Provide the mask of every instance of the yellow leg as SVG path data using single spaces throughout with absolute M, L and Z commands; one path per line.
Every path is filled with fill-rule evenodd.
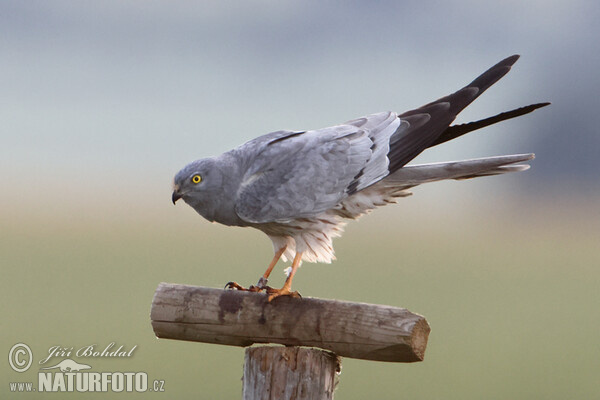
M 267 287 L 266 286 L 267 282 L 271 272 L 283 254 L 287 247 L 287 246 L 288 245 L 284 246 L 276 252 L 272 260 L 267 269 L 263 275 L 259 280 L 257 286 L 261 288 Z
M 276 252 L 272 260 L 267 269 L 263 275 L 259 280 L 256 286 L 252 285 L 247 289 L 243 287 L 235 282 L 228 282 L 225 288 L 228 289 L 233 289 L 247 291 L 258 292 L 262 290 L 267 288 L 268 277 L 286 249 L 288 246 L 284 246 Z
M 301 297 L 299 293 L 291 291 L 291 286 L 293 278 L 300 264 L 302 257 L 302 252 L 298 252 L 295 256 L 292 264 L 290 273 L 281 289 L 266 289 L 269 294 L 268 300 L 269 302 L 278 297 L 283 296 Z

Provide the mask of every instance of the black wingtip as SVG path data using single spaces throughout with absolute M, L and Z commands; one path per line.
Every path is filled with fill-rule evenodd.
M 550 105 L 550 102 L 544 102 L 529 105 L 505 112 L 501 113 L 497 115 L 480 120 L 464 124 L 449 126 L 440 136 L 435 142 L 429 146 L 432 147 L 450 140 L 454 139 L 472 131 L 480 129 L 496 123 L 521 116 L 532 112 L 537 109 Z
M 484 72 L 469 84 L 452 95 L 446 97 L 445 99 L 449 100 L 452 106 L 451 111 L 455 116 L 489 88 L 497 82 L 509 72 L 520 56 L 516 54 L 502 60 Z M 464 89 L 477 88 L 476 92 L 470 96 Z
M 516 62 L 520 57 L 520 55 L 519 54 L 515 54 L 513 55 L 508 57 L 501 61 L 499 64 L 513 66 Z
M 498 122 L 505 119 L 508 119 L 527 114 L 532 112 L 537 109 L 551 105 L 551 102 L 544 102 L 540 103 L 533 104 L 526 106 L 500 114 L 498 116 L 507 116 L 503 119 L 500 119 Z
M 526 106 L 500 114 L 501 115 L 510 115 L 507 119 L 526 114 L 531 112 L 535 110 L 546 106 L 551 105 L 551 102 L 543 102 L 541 103 L 537 103 Z M 510 114 L 513 113 L 515 114 Z
M 489 69 L 494 69 L 500 67 L 509 67 L 509 69 L 515 64 L 520 57 L 520 55 L 516 54 L 513 55 L 505 58 Z
M 468 85 L 465 87 L 477 87 L 479 90 L 478 94 L 471 101 L 473 100 L 499 80 L 510 71 L 512 67 L 520 57 L 520 55 L 516 54 L 502 60 L 484 72 L 474 80 Z

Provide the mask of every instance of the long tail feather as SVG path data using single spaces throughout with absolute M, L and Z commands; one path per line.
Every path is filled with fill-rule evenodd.
M 345 218 L 357 218 L 373 209 L 396 202 L 397 198 L 411 195 L 410 188 L 426 183 L 448 179 L 459 180 L 526 170 L 529 165 L 519 163 L 533 159 L 535 154 L 518 154 L 458 161 L 406 166 L 373 185 L 343 200 L 333 211 L 338 215 Z
M 388 187 L 394 186 L 400 189 L 404 189 L 425 183 L 430 182 L 448 179 L 455 179 L 459 180 L 483 176 L 495 175 L 510 172 L 522 171 L 530 167 L 525 164 L 514 165 L 534 158 L 534 154 L 526 154 L 510 155 L 467 160 L 406 166 L 385 178 L 381 183 Z

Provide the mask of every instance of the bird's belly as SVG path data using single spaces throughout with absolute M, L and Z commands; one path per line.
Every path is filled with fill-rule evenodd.
M 332 243 L 332 238 L 341 236 L 345 224 L 337 215 L 326 213 L 314 217 L 298 218 L 283 222 L 273 222 L 261 224 L 254 224 L 252 226 L 263 231 L 272 239 L 275 251 L 286 245 L 287 247 L 282 257 L 285 260 L 293 259 L 296 252 L 302 252 L 302 260 L 309 262 L 322 262 L 329 263 L 335 259 L 334 251 Z

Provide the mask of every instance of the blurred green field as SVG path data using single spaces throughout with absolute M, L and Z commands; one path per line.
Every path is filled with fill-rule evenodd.
M 594 202 L 578 207 L 557 204 L 540 208 L 534 200 L 518 212 L 516 204 L 484 204 L 477 208 L 420 211 L 419 202 L 408 199 L 403 207 L 391 207 L 347 226 L 346 234 L 335 242 L 338 261 L 330 265 L 304 264 L 293 284 L 304 295 L 402 306 L 426 316 L 432 328 L 425 361 L 417 364 L 393 364 L 344 359 L 336 399 L 390 398 L 425 399 L 600 399 L 600 310 L 600 214 Z M 144 212 L 117 215 L 102 211 L 97 215 L 37 214 L 27 217 L 5 211 L 0 222 L 2 321 L 0 348 L 5 357 L 13 343 L 25 342 L 34 350 L 34 368 L 18 375 L 3 361 L 0 398 L 90 398 L 90 394 L 9 394 L 8 382 L 37 381 L 38 361 L 51 345 L 80 347 L 88 344 L 138 346 L 132 359 L 89 359 L 96 371 L 147 371 L 149 378 L 165 380 L 165 393 L 137 394 L 133 397 L 195 399 L 240 399 L 244 349 L 155 339 L 149 321 L 149 310 L 154 290 L 160 281 L 219 287 L 233 279 L 244 284 L 254 283 L 271 256 L 271 244 L 262 233 L 246 229 L 233 229 L 205 223 L 188 208 L 178 207 L 149 220 Z M 282 266 L 278 266 L 270 283 L 277 286 L 283 282 Z M 126 397 L 122 392 L 107 397 Z

